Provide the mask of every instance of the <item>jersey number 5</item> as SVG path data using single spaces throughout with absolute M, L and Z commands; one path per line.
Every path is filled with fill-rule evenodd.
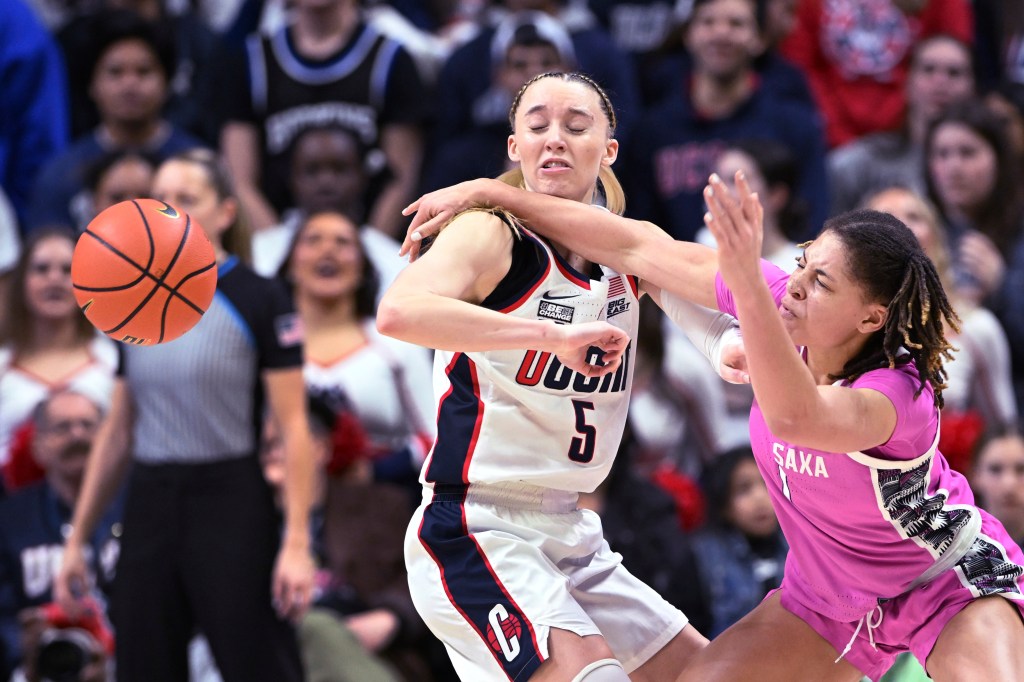
M 589 463 L 593 458 L 595 450 L 596 432 L 596 427 L 586 422 L 586 410 L 594 410 L 594 404 L 588 401 L 572 400 L 575 414 L 575 426 L 578 436 L 572 439 L 568 454 L 570 460 L 580 463 Z

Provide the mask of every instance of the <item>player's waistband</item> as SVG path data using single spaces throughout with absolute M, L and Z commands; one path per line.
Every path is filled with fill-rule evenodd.
M 485 504 L 515 509 L 539 511 L 547 513 L 564 513 L 574 511 L 578 508 L 579 493 L 548 488 L 522 483 L 500 483 L 498 484 L 471 484 L 467 485 L 435 484 L 432 489 L 424 488 L 424 495 L 427 500 L 440 502 L 463 501 L 479 504 Z

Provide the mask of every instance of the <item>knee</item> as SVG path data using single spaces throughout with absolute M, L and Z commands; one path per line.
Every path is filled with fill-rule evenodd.
M 605 658 L 593 662 L 585 666 L 576 676 L 572 678 L 571 682 L 629 682 L 629 678 L 621 664 L 618 660 L 611 658 Z

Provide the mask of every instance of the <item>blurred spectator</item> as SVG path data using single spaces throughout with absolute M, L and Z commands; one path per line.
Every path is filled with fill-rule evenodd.
M 956 284 L 963 295 L 982 303 L 996 314 L 1011 342 L 1011 359 L 1017 392 L 1018 410 L 1024 403 L 1024 296 L 1020 296 L 1024 288 L 1024 188 L 1019 161 L 1014 155 L 1001 120 L 980 102 L 964 102 L 945 111 L 930 127 L 926 139 L 927 180 L 929 196 L 938 207 L 949 228 Z
M 438 104 L 437 120 L 431 141 L 431 149 L 442 149 L 449 140 L 473 126 L 475 109 L 493 81 L 495 65 L 502 53 L 494 50 L 494 39 L 500 23 L 506 14 L 530 10 L 544 12 L 560 23 L 570 36 L 578 70 L 592 78 L 604 89 L 615 104 L 620 134 L 627 134 L 639 114 L 639 97 L 635 75 L 630 58 L 616 46 L 610 35 L 597 23 L 593 16 L 582 4 L 561 0 L 504 0 L 493 7 L 486 24 L 475 38 L 455 50 L 442 69 L 439 79 L 437 96 Z
M 169 92 L 169 74 L 173 73 L 173 48 L 168 37 L 159 27 L 145 21 L 130 11 L 112 11 L 96 21 L 92 55 L 88 58 L 89 92 L 99 111 L 100 122 L 94 131 L 76 140 L 68 150 L 50 161 L 39 176 L 34 186 L 29 229 L 55 224 L 83 229 L 92 215 L 85 179 L 88 168 L 106 153 L 128 149 L 145 151 L 158 160 L 201 144 L 198 140 L 160 116 Z
M 268 36 L 251 35 L 246 42 L 246 52 L 223 90 L 221 148 L 238 182 L 239 196 L 257 231 L 278 224 L 280 212 L 292 205 L 294 199 L 289 196 L 287 151 L 298 133 L 309 124 L 335 123 L 354 130 L 368 147 L 379 147 L 384 153 L 392 176 L 370 210 L 370 222 L 387 234 L 396 235 L 405 221 L 400 212 L 411 199 L 419 176 L 423 142 L 421 130 L 430 104 L 421 78 L 409 54 L 399 43 L 380 34 L 365 22 L 357 0 L 296 0 L 293 21 Z
M 797 193 L 798 164 L 791 151 L 782 143 L 768 139 L 735 140 L 718 158 L 714 171 L 733 189 L 735 175 L 738 170 L 743 172 L 751 189 L 757 192 L 763 207 L 762 258 L 791 273 L 803 251 L 794 241 L 808 234 L 808 218 L 806 205 Z M 714 238 L 705 226 L 698 233 L 696 241 L 715 247 Z
M 304 376 L 308 392 L 329 404 L 346 404 L 369 438 L 367 455 L 373 460 L 376 480 L 396 480 L 419 489 L 414 479 L 435 434 L 430 357 L 420 349 L 378 334 L 374 321 L 377 297 L 377 277 L 359 240 L 358 230 L 353 222 L 339 213 L 325 212 L 310 215 L 301 226 L 280 272 L 291 285 L 305 333 Z
M 741 138 L 756 137 L 775 139 L 787 145 L 799 161 L 798 193 L 810 208 L 809 234 L 815 233 L 824 219 L 828 205 L 825 181 L 825 148 L 820 121 L 813 110 L 776 95 L 759 83 L 753 63 L 761 41 L 755 0 L 697 0 L 684 30 L 684 40 L 693 62 L 690 79 L 678 81 L 678 88 L 659 105 L 649 110 L 642 119 L 626 152 L 627 173 L 623 177 L 630 200 L 630 215 L 656 223 L 678 239 L 693 240 L 702 223 L 704 204 L 701 193 L 718 157 L 730 143 Z
M 496 177 L 512 167 L 508 154 L 508 140 L 511 129 L 509 113 L 514 98 L 529 79 L 544 72 L 571 71 L 575 68 L 575 55 L 569 34 L 561 23 L 543 12 L 525 11 L 507 15 L 498 25 L 492 39 L 491 52 L 494 69 L 490 87 L 478 97 L 474 104 L 471 121 L 465 130 L 456 133 L 437 148 L 424 172 L 423 185 L 425 192 L 479 177 Z
M 666 470 L 695 480 L 706 463 L 712 460 L 725 446 L 726 406 L 721 381 L 682 331 L 668 319 L 651 299 L 645 298 L 640 301 L 640 325 L 636 340 L 636 356 L 628 422 L 630 435 L 635 442 L 629 450 L 632 467 L 645 476 L 652 477 L 659 471 Z M 702 508 L 690 509 L 680 502 L 681 521 L 696 524 L 701 520 Z
M 59 49 L 51 36 L 23 0 L 5 0 L 3 10 L 0 14 L 0 81 L 3 85 L 4 101 L 0 118 L 0 190 L 6 193 L 15 210 L 20 225 L 24 229 L 27 224 L 29 202 L 33 184 L 46 162 L 66 148 L 69 134 L 68 119 L 67 83 Z
M 587 0 L 587 6 L 620 49 L 632 58 L 634 71 L 638 77 L 661 48 L 673 28 L 675 21 L 676 7 L 683 4 L 673 0 Z
M 985 93 L 994 88 L 1005 87 L 1024 96 L 1024 6 L 1017 0 L 973 0 L 975 19 L 975 39 L 974 50 L 976 58 L 979 89 Z
M 330 571 L 324 567 L 324 505 L 327 479 L 326 470 L 331 468 L 335 452 L 347 462 L 360 461 L 365 449 L 365 434 L 345 406 L 331 406 L 314 396 L 307 396 L 310 427 L 318 465 L 313 527 L 313 543 L 320 567 L 317 572 L 314 602 L 297 624 L 296 631 L 303 663 L 304 681 L 309 682 L 393 682 L 397 679 L 390 667 L 373 652 L 364 647 L 335 611 L 324 609 L 316 603 L 335 582 Z M 265 478 L 273 490 L 276 504 L 280 507 L 283 503 L 286 460 L 281 429 L 271 414 L 265 418 L 260 450 L 260 458 Z M 341 431 L 348 431 L 343 437 Z
M 101 408 L 94 400 L 73 390 L 63 389 L 48 396 L 34 409 L 35 436 L 32 443 L 32 454 L 45 471 L 45 479 L 15 493 L 0 503 L 0 644 L 3 650 L 3 679 L 7 679 L 13 669 L 22 663 L 21 627 L 18 617 L 30 618 L 23 610 L 52 602 L 52 581 L 60 564 L 63 542 L 69 529 L 71 513 L 79 494 L 87 457 L 102 416 Z M 89 579 L 83 590 L 93 585 L 107 591 L 114 574 L 121 532 L 119 504 L 111 508 L 88 541 Z M 25 662 L 30 670 L 36 666 L 33 660 Z
M 700 574 L 700 590 L 711 613 L 712 624 L 707 630 L 709 637 L 715 637 L 758 605 L 768 592 L 780 586 L 788 547 L 780 529 L 766 486 L 760 474 L 751 449 L 743 447 L 724 453 L 711 464 L 700 479 L 707 501 L 708 525 L 691 538 Z
M 761 87 L 775 96 L 814 109 L 815 104 L 807 79 L 802 70 L 780 54 L 779 46 L 792 30 L 795 20 L 796 0 L 755 0 L 757 19 L 761 34 L 759 43 L 754 48 L 754 65 Z M 649 105 L 658 103 L 664 96 L 674 91 L 680 79 L 686 80 L 692 67 L 692 58 L 685 50 L 683 29 L 695 4 L 689 0 L 677 3 L 672 27 L 661 50 L 650 58 L 652 65 L 641 73 L 641 87 L 645 103 Z
M 1016 429 L 996 429 L 979 443 L 973 462 L 971 484 L 987 510 L 1002 523 L 1012 538 L 1019 542 L 1024 540 L 1024 439 Z
M 945 330 L 946 337 L 958 350 L 944 365 L 947 386 L 943 391 L 944 405 L 941 412 L 942 423 L 939 448 L 952 467 L 965 474 L 969 473 L 971 457 L 978 437 L 986 430 L 1007 428 L 1017 423 L 1018 415 L 1011 374 L 1009 342 L 1003 329 L 992 312 L 960 294 L 954 282 L 947 234 L 935 210 L 925 198 L 908 189 L 893 186 L 867 198 L 865 207 L 889 213 L 903 221 L 914 233 L 926 254 L 933 262 L 946 291 L 961 320 L 961 331 Z
M 694 587 L 698 579 L 696 561 L 689 538 L 679 523 L 675 503 L 669 494 L 633 469 L 636 443 L 627 427 L 609 475 L 593 493 L 580 493 L 579 508 L 592 510 L 600 516 L 605 539 L 613 551 L 621 554 L 623 565 L 634 575 L 687 615 L 691 625 L 701 632 L 706 632 L 710 623 L 707 609 Z
M 188 212 L 210 240 L 218 259 L 217 295 L 195 328 L 172 342 L 146 347 L 123 345 L 110 412 L 94 444 L 55 586 L 56 599 L 72 614 L 79 608 L 72 586 L 84 574 L 84 543 L 131 465 L 124 515 L 125 530 L 111 615 L 118 634 L 117 675 L 124 682 L 186 679 L 188 643 L 197 629 L 205 636 L 225 682 L 285 682 L 301 680 L 301 665 L 293 629 L 286 620 L 301 617 L 312 594 L 314 569 L 310 549 L 309 513 L 313 495 L 314 464 L 301 377 L 301 332 L 287 294 L 277 283 L 259 277 L 227 250 L 244 231 L 228 178 L 212 152 L 199 149 L 170 158 L 156 170 L 152 196 Z M 284 529 L 258 462 L 258 441 L 264 404 L 282 427 L 286 456 Z
M 379 167 L 383 159 L 378 150 L 367 147 L 356 133 L 337 124 L 310 126 L 297 133 L 288 155 L 290 163 L 289 183 L 296 205 L 284 213 L 280 224 L 253 235 L 254 269 L 265 276 L 276 275 L 291 246 L 300 225 L 305 218 L 318 212 L 338 212 L 359 225 L 360 240 L 377 274 L 381 290 L 388 287 L 407 262 L 398 256 L 399 243 L 366 221 L 369 207 L 387 177 L 387 169 Z
M 903 119 L 906 101 L 904 84 L 913 46 L 922 39 L 937 34 L 948 34 L 969 45 L 973 35 L 972 12 L 969 0 L 804 0 L 798 4 L 796 26 L 781 47 L 783 54 L 804 69 L 826 124 L 828 145 L 833 148 L 870 133 L 897 129 Z
M 14 269 L 17 264 L 21 251 L 19 231 L 17 219 L 14 209 L 1 186 L 0 188 L 0 301 L 5 304 L 0 306 L 0 329 L 4 328 L 6 319 L 10 313 L 9 307 L 6 303 L 8 299 L 8 291 L 11 285 Z
M 970 49 L 968 45 L 948 35 L 938 35 L 921 40 L 914 48 L 906 81 L 906 110 L 900 130 L 867 134 L 831 151 L 828 156 L 829 178 L 833 215 L 858 207 L 870 193 L 895 185 L 905 186 L 923 194 L 925 190 L 924 143 L 929 124 L 950 104 L 973 97 L 975 91 Z
M 174 49 L 174 61 L 167 73 L 168 95 L 162 112 L 168 121 L 212 146 L 217 144 L 217 126 L 214 117 L 210 115 L 216 86 L 215 79 L 219 71 L 215 66 L 221 52 L 219 38 L 187 4 L 170 13 L 166 0 L 98 0 L 95 7 L 82 12 L 69 21 L 56 35 L 64 54 L 70 82 L 72 136 L 78 137 L 93 129 L 100 121 L 95 105 L 89 94 L 91 42 L 95 39 L 100 24 L 108 19 L 110 10 L 126 10 L 157 26 Z
M 37 404 L 57 388 L 68 387 L 86 395 L 105 408 L 109 405 L 117 352 L 113 341 L 99 333 L 81 313 L 73 294 L 70 277 L 71 261 L 75 243 L 73 234 L 63 230 L 45 229 L 32 233 L 12 274 L 11 285 L 3 305 L 8 313 L 4 326 L 0 328 L 0 465 L 9 473 L 10 448 L 19 429 L 24 428 Z
M 98 214 L 107 208 L 123 201 L 149 196 L 156 163 L 145 154 L 131 150 L 114 152 L 106 155 L 90 168 L 85 177 L 85 184 L 89 190 L 93 215 Z

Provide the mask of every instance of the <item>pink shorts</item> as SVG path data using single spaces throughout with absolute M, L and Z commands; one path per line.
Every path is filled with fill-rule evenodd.
M 998 522 L 985 514 L 981 534 L 963 559 L 954 567 L 927 583 L 883 603 L 867 618 L 878 626 L 871 629 L 875 647 L 871 646 L 867 624 L 862 626 L 844 658 L 872 680 L 878 680 L 893 664 L 898 654 L 909 650 L 926 668 L 926 661 L 945 625 L 970 602 L 984 596 L 999 595 L 1011 601 L 1024 616 L 1024 555 Z M 781 605 L 806 622 L 835 648 L 839 656 L 853 637 L 859 622 L 841 622 L 817 613 L 791 597 L 794 591 L 786 589 L 786 578 L 781 589 Z

